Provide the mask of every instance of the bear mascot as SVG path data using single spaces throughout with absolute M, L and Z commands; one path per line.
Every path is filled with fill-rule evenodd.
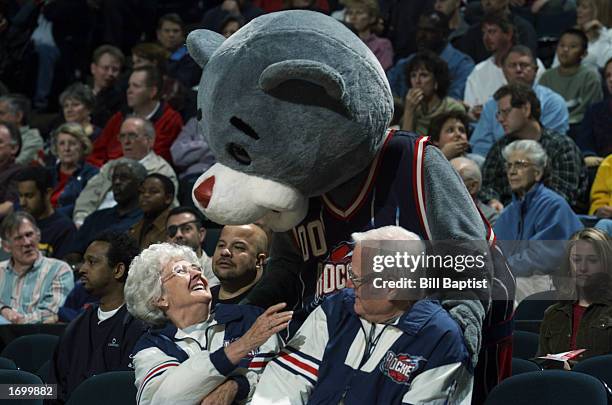
M 388 225 L 398 225 L 428 240 L 493 241 L 494 236 L 477 209 L 460 178 L 439 150 L 424 138 L 405 132 L 388 130 L 393 113 L 393 99 L 385 73 L 374 55 L 358 37 L 340 22 L 317 12 L 293 10 L 260 16 L 228 38 L 207 30 L 197 30 L 188 35 L 187 44 L 190 55 L 204 69 L 198 91 L 198 122 L 218 162 L 196 180 L 193 191 L 194 204 L 210 219 L 221 224 L 262 223 L 274 231 L 269 258 L 264 274 L 245 302 L 264 308 L 283 301 L 296 310 L 297 327 L 300 312 L 307 314 L 327 296 L 345 287 L 347 257 L 352 233 Z M 498 365 L 508 361 L 510 328 L 497 328 L 511 313 L 512 296 L 507 297 L 495 320 L 491 318 L 491 292 L 471 296 L 464 294 L 445 297 L 441 303 L 461 327 L 474 362 L 482 345 L 481 358 L 491 346 L 495 361 L 483 361 L 493 370 L 475 371 L 477 390 L 486 391 L 500 379 Z M 512 288 L 501 287 L 511 295 Z M 486 335 L 496 336 L 488 342 Z

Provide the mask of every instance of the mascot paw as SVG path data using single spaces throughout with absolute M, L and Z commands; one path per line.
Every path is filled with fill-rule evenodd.
M 472 361 L 472 366 L 475 368 L 478 360 L 478 354 L 481 346 L 482 332 L 482 323 L 485 316 L 485 312 L 480 302 L 476 300 L 446 300 L 442 302 L 442 306 L 448 311 L 452 318 L 456 321 L 463 331 L 465 343 L 470 353 Z

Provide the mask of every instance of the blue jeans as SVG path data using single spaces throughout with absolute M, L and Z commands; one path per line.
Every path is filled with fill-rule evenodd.
M 38 69 L 35 93 L 34 95 L 33 102 L 35 108 L 46 108 L 48 104 L 48 98 L 51 91 L 54 77 L 56 64 L 60 56 L 59 48 L 46 44 L 35 43 L 35 50 L 38 56 Z

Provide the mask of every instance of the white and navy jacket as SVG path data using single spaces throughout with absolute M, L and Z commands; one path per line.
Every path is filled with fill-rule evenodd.
M 258 307 L 218 304 L 208 321 L 180 330 L 171 324 L 161 329 L 148 331 L 138 342 L 134 349 L 133 363 L 135 370 L 135 383 L 137 390 L 137 405 L 154 404 L 199 404 L 203 398 L 228 379 L 236 380 L 239 387 L 235 403 L 246 403 L 251 398 L 260 375 L 268 361 L 281 349 L 282 341 L 277 336 L 273 336 L 257 350 L 235 366 L 226 357 L 224 347 L 244 335 L 263 311 Z
M 472 391 L 473 375 L 469 365 L 469 355 L 464 343 L 461 330 L 437 301 L 423 300 L 416 302 L 412 308 L 390 324 L 373 324 L 359 317 L 354 311 L 354 291 L 346 289 L 335 295 L 329 297 L 310 315 L 297 333 L 276 358 L 267 366 L 255 392 L 252 403 L 257 405 L 284 404 L 470 404 Z

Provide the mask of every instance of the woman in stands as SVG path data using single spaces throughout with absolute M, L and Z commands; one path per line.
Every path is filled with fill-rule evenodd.
M 84 161 L 84 157 L 91 153 L 92 145 L 90 139 L 81 125 L 77 123 L 64 123 L 53 132 L 51 138 L 51 152 L 57 158 L 51 169 L 53 185 L 54 189 L 51 196 L 51 203 L 57 210 L 71 218 L 75 202 L 80 193 L 84 188 L 91 177 L 98 173 L 98 168 Z
M 127 309 L 136 317 L 156 327 L 148 331 L 135 346 L 133 361 L 135 372 L 138 404 L 200 403 L 205 397 L 211 396 L 211 404 L 223 397 L 227 403 L 243 403 L 249 401 L 264 365 L 280 350 L 280 339 L 275 334 L 286 328 L 292 315 L 291 311 L 279 312 L 286 304 L 276 304 L 263 313 L 261 309 L 245 305 L 220 305 L 211 313 L 212 298 L 207 280 L 202 274 L 198 259 L 194 252 L 188 247 L 163 243 L 151 245 L 132 261 L 125 289 Z
M 459 102 L 447 96 L 448 89 L 450 85 L 450 76 L 446 62 L 431 51 L 424 51 L 416 54 L 414 58 L 409 62 L 406 68 L 407 85 L 409 89 L 404 100 L 404 112 L 401 129 L 408 131 L 413 131 L 421 135 L 428 135 L 428 130 L 431 120 L 436 116 L 451 111 L 465 112 L 465 107 Z
M 462 111 L 450 111 L 441 114 L 433 118 L 428 130 L 428 134 L 433 144 L 438 147 L 449 161 L 454 158 L 459 157 L 466 157 L 475 161 L 480 167 L 484 162 L 484 158 L 480 155 L 469 153 L 470 147 L 468 140 L 469 117 Z
M 101 132 L 103 130 L 91 123 L 91 114 L 94 108 L 95 102 L 95 97 L 91 88 L 85 84 L 79 83 L 74 83 L 65 89 L 60 95 L 59 100 L 65 121 L 69 123 L 76 123 L 80 124 L 91 141 L 94 142 Z
M 577 360 L 599 355 L 612 353 L 612 237 L 595 228 L 586 228 L 574 234 L 571 239 L 557 284 L 559 291 L 560 302 L 549 307 L 546 312 L 541 327 L 538 355 L 554 354 L 576 349 L 587 349 Z

